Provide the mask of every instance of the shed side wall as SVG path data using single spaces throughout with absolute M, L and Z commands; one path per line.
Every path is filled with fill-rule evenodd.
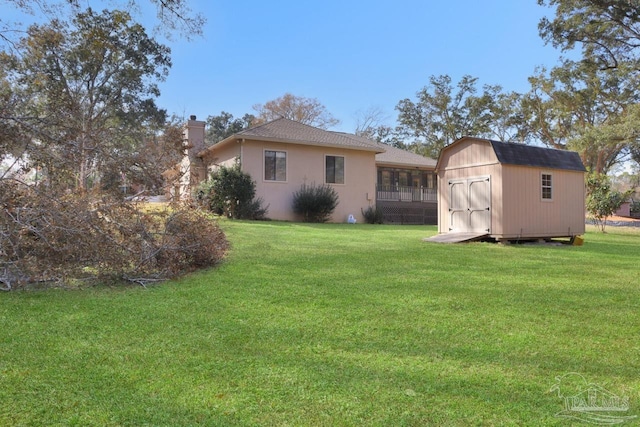
M 498 237 L 510 238 L 525 237 L 559 237 L 583 234 L 585 230 L 585 205 L 584 174 L 581 172 L 510 165 L 503 165 L 503 194 L 505 199 L 503 220 L 503 229 Z M 552 174 L 553 190 L 552 200 L 543 200 L 541 194 L 541 173 Z

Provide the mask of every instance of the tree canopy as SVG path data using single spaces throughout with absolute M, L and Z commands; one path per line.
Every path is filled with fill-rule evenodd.
M 131 15 L 141 15 L 143 12 L 141 8 L 145 3 L 150 3 L 155 9 L 157 23 L 154 29 L 169 38 L 176 33 L 187 39 L 202 35 L 202 30 L 206 20 L 202 14 L 193 11 L 189 5 L 189 0 L 148 0 L 144 1 L 126 0 L 102 0 L 106 7 L 115 10 L 125 11 Z M 82 12 L 86 3 L 79 0 L 4 0 L 25 13 L 36 15 L 43 15 L 50 19 L 67 20 L 71 16 Z M 13 35 L 17 29 L 16 24 L 7 22 L 0 17 L 0 41 L 13 43 Z
M 640 8 L 637 1 L 633 0 L 537 0 L 540 5 L 551 7 L 555 9 L 555 16 L 551 19 L 544 17 L 539 24 L 540 36 L 547 42 L 566 51 L 575 48 L 577 44 L 582 50 L 584 60 L 596 62 L 601 68 L 616 68 L 622 63 L 632 64 L 633 68 L 640 69 L 640 58 L 638 48 L 640 44 Z
M 544 40 L 565 51 L 581 48 L 582 58 L 578 62 L 565 61 L 546 76 L 539 73 L 531 78 L 532 90 L 529 107 L 533 107 L 534 127 L 541 140 L 553 146 L 570 148 L 580 152 L 586 166 L 598 173 L 606 173 L 616 163 L 630 159 L 640 160 L 639 100 L 637 93 L 640 69 L 640 8 L 637 1 L 619 0 L 538 0 L 538 4 L 554 8 L 554 18 L 543 18 L 539 24 L 540 35 Z
M 50 24 L 30 26 L 27 36 L 18 45 L 21 55 L 4 54 L 0 63 L 5 84 L 19 102 L 6 104 L 2 108 L 9 122 L 28 130 L 28 146 L 24 149 L 30 163 L 46 170 L 48 182 L 85 190 L 92 182 L 99 181 L 107 168 L 125 168 L 127 154 L 134 152 L 150 131 L 162 128 L 166 120 L 166 113 L 155 105 L 154 98 L 160 94 L 156 83 L 165 77 L 171 64 L 169 49 L 150 38 L 139 24 L 134 24 L 127 12 L 107 11 L 96 13 L 90 9 L 76 15 L 70 23 L 53 20 Z
M 513 112 L 518 106 L 520 96 L 514 93 L 504 94 L 500 86 L 483 85 L 482 93 L 478 95 L 477 78 L 467 75 L 454 85 L 449 75 L 430 76 L 429 85 L 417 92 L 417 100 L 405 99 L 397 104 L 399 126 L 395 130 L 396 136 L 409 142 L 414 151 L 427 156 L 436 158 L 442 148 L 463 136 L 496 137 L 507 140 L 516 137 L 520 139 L 525 138 L 518 115 Z
M 185 206 L 174 206 L 171 212 L 146 212 L 125 201 L 121 189 L 131 182 L 144 185 L 158 192 L 162 191 L 161 172 L 181 158 L 184 149 L 182 126 L 167 120 L 166 112 L 156 106 L 155 99 L 159 94 L 158 83 L 164 79 L 171 64 L 169 49 L 148 35 L 144 27 L 134 21 L 128 12 L 119 10 L 79 10 L 80 1 L 60 2 L 75 8 L 66 18 L 30 26 L 22 38 L 8 41 L 0 55 L 0 290 L 11 290 L 37 283 L 70 286 L 92 282 L 129 281 L 141 284 L 161 280 L 218 263 L 227 247 L 224 234 L 207 216 Z M 47 7 L 59 3 L 11 1 L 21 7 Z M 162 6 L 186 4 L 180 1 L 159 2 Z
M 309 98 L 292 95 L 286 92 L 283 96 L 267 102 L 264 104 L 256 104 L 252 107 L 257 113 L 254 124 L 260 124 L 280 118 L 285 118 L 323 129 L 328 129 L 340 123 L 340 121 L 331 115 L 323 104 L 315 98 Z
M 636 89 L 640 83 L 638 73 L 622 65 L 616 69 L 600 69 L 592 63 L 568 61 L 548 72 L 544 69 L 539 69 L 535 75 L 530 78 L 531 90 L 525 97 L 523 104 L 523 113 L 529 122 L 529 128 L 536 139 L 553 148 L 562 149 L 569 149 L 579 152 L 586 167 L 598 173 L 606 173 L 613 165 L 624 160 L 640 134 L 640 123 L 637 119 L 640 96 Z
M 222 111 L 219 115 L 207 117 L 206 122 L 207 127 L 205 141 L 207 145 L 212 145 L 226 138 L 250 127 L 255 120 L 255 116 L 246 113 L 242 118 L 234 118 L 232 114 L 224 111 Z

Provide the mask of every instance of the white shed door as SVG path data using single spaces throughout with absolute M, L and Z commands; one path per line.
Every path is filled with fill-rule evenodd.
M 449 181 L 450 193 L 450 205 L 449 209 L 450 217 L 450 231 L 455 232 L 475 232 L 490 233 L 491 229 L 491 193 L 490 176 L 469 178 L 453 180 Z

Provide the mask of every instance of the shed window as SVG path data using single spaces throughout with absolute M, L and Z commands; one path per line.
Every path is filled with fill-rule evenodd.
M 326 183 L 339 184 L 344 184 L 344 157 L 340 156 L 329 156 L 329 155 L 325 157 L 326 167 L 326 172 L 325 177 Z
M 286 181 L 286 152 L 282 151 L 275 151 L 265 150 L 264 155 L 264 179 L 267 181 Z
M 553 191 L 552 190 L 552 175 L 543 173 L 542 175 L 541 173 L 541 186 L 542 192 L 541 192 L 543 201 L 544 200 L 552 200 Z

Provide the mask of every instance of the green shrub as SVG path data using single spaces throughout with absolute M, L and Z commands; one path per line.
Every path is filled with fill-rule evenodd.
M 327 221 L 337 206 L 339 197 L 336 191 L 329 185 L 324 185 L 316 186 L 315 184 L 309 185 L 303 184 L 300 190 L 293 194 L 293 209 L 296 214 L 302 215 L 304 222 L 322 223 Z
M 586 185 L 587 189 L 586 207 L 587 211 L 593 218 L 600 231 L 605 232 L 606 222 L 607 218 L 615 213 L 615 212 L 629 196 L 629 192 L 624 193 L 611 189 L 610 181 L 608 176 L 602 174 L 590 173 L 587 177 Z
M 214 213 L 235 219 L 264 219 L 269 208 L 263 206 L 263 200 L 255 197 L 255 184 L 250 175 L 241 171 L 238 164 L 231 167 L 221 166 L 212 173 L 210 179 L 202 183 L 196 191 L 196 199 Z
M 365 210 L 361 210 L 366 223 L 371 224 L 383 224 L 383 213 L 381 209 L 379 209 L 375 206 L 370 206 Z

